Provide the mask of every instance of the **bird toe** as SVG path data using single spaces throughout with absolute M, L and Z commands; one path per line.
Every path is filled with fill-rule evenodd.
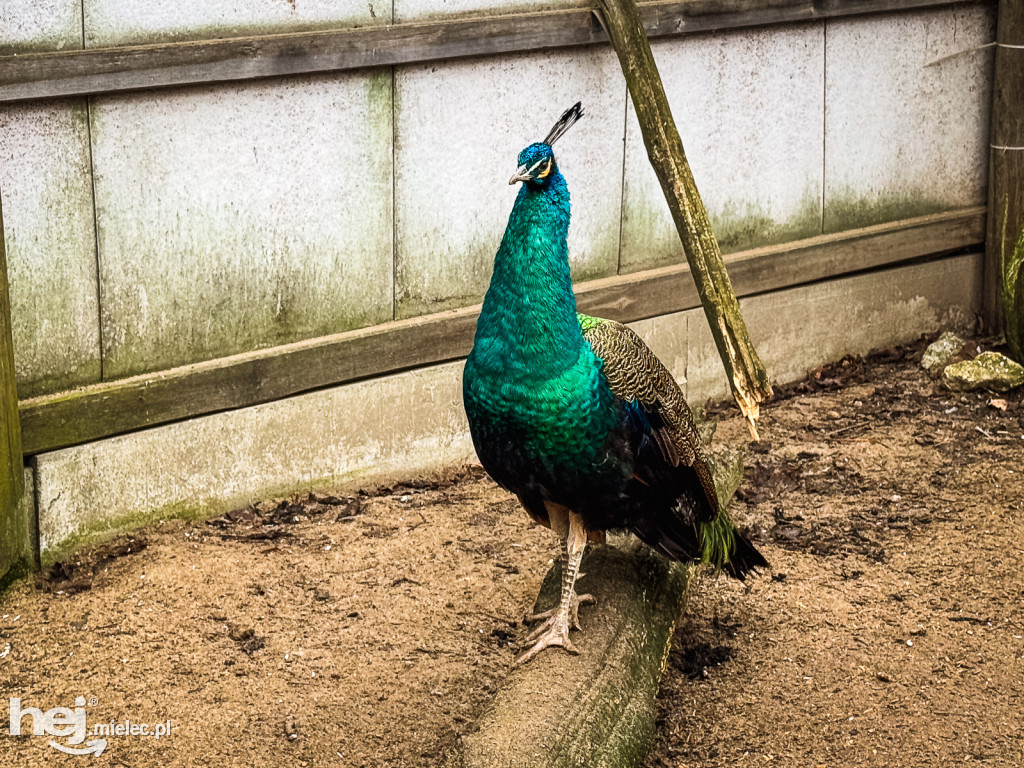
M 561 647 L 571 654 L 579 654 L 579 649 L 569 640 L 569 621 L 567 616 L 559 615 L 553 617 L 528 635 L 524 643 L 528 645 L 533 641 L 533 645 L 514 662 L 515 666 L 520 666 L 531 659 L 543 650 L 550 647 Z

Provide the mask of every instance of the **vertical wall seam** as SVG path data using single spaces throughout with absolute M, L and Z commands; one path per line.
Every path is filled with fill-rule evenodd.
M 392 161 L 391 188 L 392 246 L 392 320 L 397 320 L 398 296 L 398 252 L 399 248 L 398 233 L 397 186 L 397 118 L 396 111 L 397 75 L 397 66 L 391 65 L 391 99 Z M 396 0 L 392 0 L 390 21 L 394 25 L 396 12 L 395 8 Z
M 617 258 L 615 274 L 621 274 L 625 209 L 626 154 L 627 150 L 629 93 L 628 86 L 624 86 L 625 92 L 623 106 L 622 156 L 622 166 L 620 190 L 620 209 Z
M 827 97 L 827 31 L 829 22 L 824 19 L 822 33 L 823 69 L 822 106 L 822 154 L 821 191 L 821 218 L 820 233 L 825 234 L 826 197 L 827 129 L 827 110 L 828 106 Z
M 30 456 L 27 465 L 31 468 L 33 481 L 32 496 L 32 513 L 33 517 L 31 534 L 32 540 L 32 552 L 33 566 L 35 570 L 41 570 L 41 538 L 40 515 L 40 485 L 38 460 L 36 456 Z
M 104 346 L 102 312 L 102 277 L 100 259 L 100 249 L 98 219 L 98 202 L 96 192 L 95 175 L 96 177 L 93 149 L 91 106 L 92 97 L 86 95 L 85 100 L 86 105 L 87 137 L 89 156 L 90 187 L 92 198 L 96 276 L 96 289 L 100 376 L 100 381 L 105 381 L 104 361 L 105 351 Z
M 397 175 L 397 157 L 396 92 L 397 66 L 391 66 L 391 73 L 392 163 L 391 185 L 392 251 L 392 320 L 397 320 L 398 289 L 398 244 Z

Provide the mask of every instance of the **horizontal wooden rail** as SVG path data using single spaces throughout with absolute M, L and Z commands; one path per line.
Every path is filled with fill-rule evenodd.
M 591 9 L 580 8 L 494 16 L 463 17 L 451 20 L 235 38 L 0 56 L 0 102 L 5 102 L 243 80 L 297 74 L 346 70 L 608 42 Z M 950 5 L 958 0 L 673 0 L 641 4 L 640 12 L 649 37 L 663 37 L 716 30 Z
M 335 385 L 463 358 L 471 348 L 479 305 L 195 364 L 20 402 L 20 417 L 25 454 L 34 454 L 211 413 L 256 405 Z M 725 259 L 737 294 L 741 297 L 800 285 L 983 244 L 985 228 L 985 207 L 974 207 L 733 254 Z M 701 305 L 686 264 L 582 283 L 576 290 L 580 312 L 629 322 L 697 307 Z

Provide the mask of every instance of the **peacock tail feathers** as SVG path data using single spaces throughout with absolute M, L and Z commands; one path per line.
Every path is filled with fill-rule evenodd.
M 700 550 L 700 562 L 713 566 L 716 571 L 721 570 L 729 560 L 734 549 L 736 538 L 734 525 L 727 512 L 723 508 L 712 521 L 698 524 L 698 535 Z

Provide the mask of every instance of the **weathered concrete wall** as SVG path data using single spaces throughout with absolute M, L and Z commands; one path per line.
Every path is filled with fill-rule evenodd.
M 81 48 L 83 44 L 82 27 L 82 0 L 3 0 L 0 4 L 0 55 Z
M 824 25 L 805 24 L 661 41 L 652 46 L 690 165 L 719 242 L 725 252 L 813 236 L 821 233 L 823 134 Z M 621 271 L 628 272 L 681 262 L 685 257 L 660 186 L 649 162 L 631 102 L 626 125 L 626 134 Z
M 389 71 L 294 78 L 229 87 L 179 89 L 162 93 L 96 98 L 91 110 L 102 307 L 104 378 L 116 378 L 380 323 L 393 318 L 392 115 Z
M 393 0 L 395 18 L 396 22 L 420 21 L 456 17 L 464 15 L 485 13 L 491 15 L 498 15 L 574 7 L 583 7 L 589 4 L 584 0 Z
M 582 98 L 587 115 L 557 147 L 558 163 L 569 182 L 574 212 L 568 241 L 575 280 L 616 274 L 618 260 L 622 178 L 622 137 L 626 90 L 615 54 L 609 49 L 581 49 L 537 55 L 520 55 L 483 61 L 451 62 L 402 68 L 396 71 L 396 287 L 399 318 L 478 303 L 486 290 L 494 257 L 518 189 L 506 183 L 516 169 L 518 152 L 530 143 L 542 140 L 563 110 Z
M 796 288 L 741 300 L 741 309 L 757 351 L 774 381 L 786 382 L 800 379 L 811 369 L 846 356 L 912 341 L 923 335 L 945 329 L 965 330 L 974 327 L 976 313 L 980 310 L 982 255 L 975 254 Z M 687 398 L 696 405 L 711 397 L 727 397 L 729 393 L 722 366 L 702 309 L 686 312 L 688 326 Z
M 570 245 L 574 276 L 583 279 L 674 263 L 682 258 L 663 198 L 649 167 L 614 54 L 597 47 L 403 67 L 398 69 L 150 92 L 50 104 L 0 107 L 0 192 L 7 207 L 20 395 L 59 391 L 102 377 L 111 379 L 475 302 L 481 298 L 515 192 L 505 184 L 521 147 L 540 138 L 564 107 L 581 98 L 589 114 L 557 148 L 575 203 Z M 694 171 L 726 251 L 984 201 L 990 55 L 981 51 L 925 66 L 937 58 L 991 39 L 992 9 L 974 5 L 657 41 L 656 53 Z M 231 0 L 176 3 L 85 0 L 85 34 L 89 46 L 388 20 L 392 6 Z M 31 49 L 82 44 L 80 7 L 76 2 L 8 0 L 0 10 L 0 44 Z M 393 18 L 407 21 L 483 9 L 489 0 L 396 0 Z M 504 9 L 549 7 L 542 0 Z
M 20 398 L 69 388 L 101 379 L 96 250 L 87 109 L 84 98 L 7 106 L 0 110 L 0 197 L 2 201 L 12 309 L 16 373 Z
M 989 7 L 956 6 L 933 11 L 830 21 L 826 23 L 825 96 L 825 232 L 832 232 L 985 202 L 987 186 L 988 131 L 992 62 L 991 48 L 938 60 L 994 40 L 994 17 Z
M 339 1 L 335 0 L 177 0 L 171 2 L 128 0 L 82 0 L 85 11 L 85 41 L 87 47 L 140 44 L 308 30 L 341 26 L 362 26 L 390 23 L 392 18 L 392 0 Z
M 295 489 L 365 483 L 435 471 L 461 464 L 473 454 L 461 402 L 461 361 L 353 384 L 246 409 L 204 417 L 35 457 L 43 561 L 53 560 L 64 548 L 126 526 L 165 516 L 208 514 Z M 971 317 L 979 298 L 981 256 L 966 256 L 755 297 L 743 303 L 747 322 L 772 375 L 783 382 L 801 377 L 807 369 L 843 355 L 910 340 L 948 325 L 958 326 Z M 724 377 L 700 309 L 633 324 L 677 376 L 684 371 L 692 379 L 684 388 L 693 404 L 724 391 Z

